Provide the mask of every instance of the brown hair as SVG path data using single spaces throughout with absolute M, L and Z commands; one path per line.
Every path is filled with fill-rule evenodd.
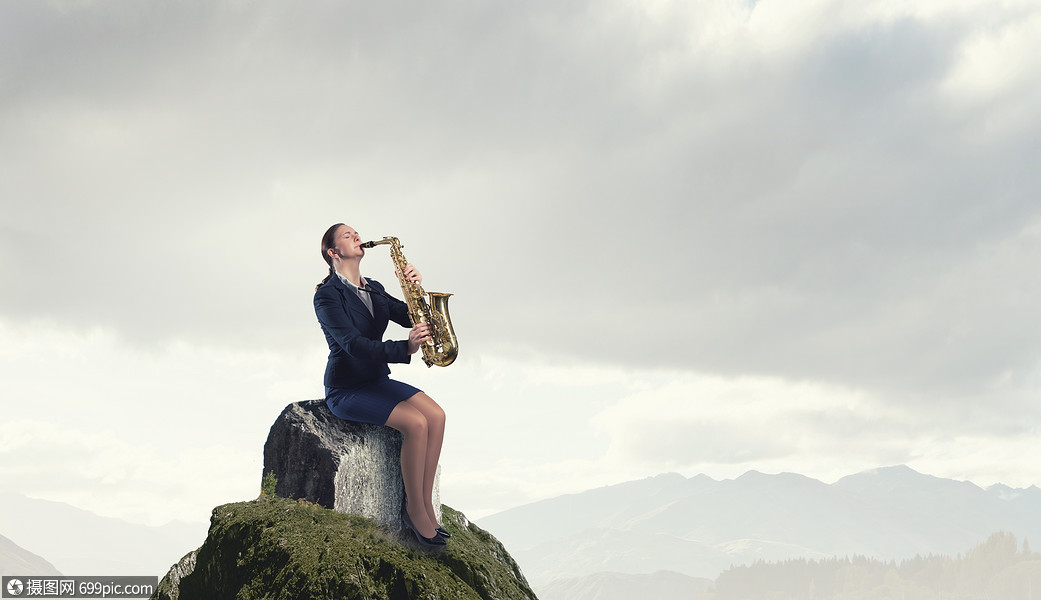
M 337 223 L 328 228 L 322 238 L 322 243 L 321 252 L 323 258 L 329 267 L 329 273 L 316 287 L 316 291 L 334 275 L 334 270 L 332 258 L 328 253 L 329 250 L 335 248 L 335 234 L 338 228 L 344 225 L 344 223 Z

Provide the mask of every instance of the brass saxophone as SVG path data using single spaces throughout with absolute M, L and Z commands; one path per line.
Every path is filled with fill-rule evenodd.
M 426 293 L 420 284 L 406 279 L 404 272 L 407 262 L 401 250 L 402 246 L 397 238 L 388 236 L 378 241 L 370 241 L 362 244 L 362 248 L 371 248 L 377 245 L 389 244 L 396 274 L 404 296 L 404 300 L 407 305 L 409 318 L 413 326 L 422 323 L 430 324 L 431 336 L 421 347 L 424 362 L 428 367 L 435 365 L 444 367 L 450 365 L 458 355 L 458 342 L 448 312 L 448 299 L 452 294 L 433 292 Z M 425 298 L 429 294 L 429 304 Z

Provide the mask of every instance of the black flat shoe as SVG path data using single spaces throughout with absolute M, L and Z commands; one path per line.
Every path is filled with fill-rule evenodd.
M 434 528 L 438 535 L 439 535 L 443 538 L 447 539 L 452 537 L 445 529 L 439 526 L 440 527 Z
M 446 546 L 447 542 L 445 540 L 437 531 L 433 537 L 427 538 L 421 534 L 414 525 L 403 506 L 401 515 L 403 522 L 407 528 L 411 530 L 416 537 L 418 542 L 425 546 L 433 548 L 440 548 Z

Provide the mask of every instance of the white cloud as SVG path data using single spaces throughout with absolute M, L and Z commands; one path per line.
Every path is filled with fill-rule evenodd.
M 0 476 L 5 488 L 30 496 L 65 502 L 100 515 L 152 525 L 160 525 L 174 519 L 205 523 L 209 509 L 220 503 L 251 498 L 259 492 L 259 467 L 253 454 L 236 445 L 215 443 L 200 445 L 190 441 L 182 445 L 144 443 L 127 436 L 124 428 L 79 429 L 44 420 L 17 420 L 0 423 L 0 435 L 5 441 L 0 449 Z M 243 466 L 253 467 L 243 474 Z
M 1002 462 L 1001 474 L 1017 485 L 1031 485 L 1041 474 L 1024 450 L 1038 446 L 1032 434 L 1037 425 L 1010 431 L 1010 422 L 994 422 L 994 415 L 979 415 L 976 419 L 947 411 L 885 401 L 863 391 L 812 382 L 795 382 L 769 377 L 724 377 L 679 372 L 672 377 L 656 377 L 654 386 L 631 394 L 597 414 L 590 422 L 610 437 L 610 447 L 604 459 L 615 464 L 640 465 L 647 471 L 675 470 L 686 473 L 704 472 L 717 477 L 733 476 L 750 469 L 792 471 L 827 480 L 877 465 L 907 463 L 933 474 L 993 483 L 999 471 L 989 474 L 980 467 L 979 451 L 986 447 L 988 460 Z
M 814 424 L 806 421 L 818 418 L 867 422 L 879 419 L 880 415 L 869 413 L 870 404 L 863 393 L 826 385 L 761 377 L 731 378 L 678 372 L 674 377 L 659 380 L 659 385 L 628 396 L 598 414 L 592 422 L 611 436 L 611 454 L 615 460 L 634 460 L 650 465 L 668 464 L 670 468 L 682 470 L 715 464 L 754 464 L 758 461 L 786 458 L 818 450 L 807 444 L 834 443 L 828 437 L 846 432 L 808 431 Z
M 957 60 L 942 87 L 959 103 L 982 104 L 1005 100 L 1008 96 L 1025 91 L 1024 88 L 1036 87 L 1036 76 L 1041 46 L 1038 35 L 1041 30 L 1041 11 L 1035 3 L 1023 4 L 1008 12 L 988 10 L 980 12 L 978 16 L 986 20 L 987 27 L 980 27 L 961 41 L 956 54 Z
M 906 463 L 933 474 L 1025 486 L 1041 475 L 1029 461 L 1037 424 L 1016 428 L 998 415 L 933 414 L 915 405 L 885 402 L 863 391 L 833 385 L 760 376 L 730 377 L 672 369 L 615 368 L 566 358 L 491 354 L 471 346 L 450 369 L 396 366 L 395 375 L 422 387 L 445 407 L 449 418 L 442 464 L 442 500 L 476 518 L 526 502 L 669 471 L 725 478 L 750 470 L 796 471 L 826 480 L 880 465 Z M 203 522 L 214 505 L 254 497 L 259 485 L 263 446 L 268 428 L 287 403 L 321 396 L 320 375 L 324 351 L 298 357 L 292 352 L 250 352 L 180 343 L 157 350 L 144 349 L 101 329 L 78 334 L 36 324 L 0 326 L 5 397 L 10 397 L 0 435 L 0 477 L 12 491 L 69 503 L 103 514 L 156 525 L 172 519 Z
M 0 438 L 0 476 L 8 490 L 65 502 L 99 513 L 157 525 L 175 518 L 188 521 L 205 521 L 213 504 L 251 497 L 259 490 L 263 444 L 269 427 L 286 403 L 322 396 L 321 371 L 324 351 L 301 357 L 292 353 L 248 352 L 180 343 L 157 349 L 138 346 L 100 327 L 83 332 L 67 331 L 42 323 L 14 324 L 0 322 L 0 378 L 4 380 L 5 417 Z

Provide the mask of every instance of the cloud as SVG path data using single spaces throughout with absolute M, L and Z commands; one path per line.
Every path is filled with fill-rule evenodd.
M 1041 91 L 1036 74 L 1038 65 L 1038 45 L 1036 33 L 1041 27 L 1041 17 L 1034 7 L 1023 4 L 1008 12 L 989 15 L 989 27 L 980 28 L 963 38 L 957 50 L 957 62 L 947 75 L 940 89 L 950 99 L 951 109 L 961 116 L 971 119 L 977 135 L 988 141 L 1021 137 L 1024 129 L 1036 132 L 1038 125 L 1038 115 L 1030 106 Z
M 292 358 L 260 351 L 246 352 L 175 343 L 159 348 L 142 348 L 101 327 L 84 333 L 38 322 L 13 324 L 0 321 L 0 378 L 3 382 L 4 420 L 0 428 L 0 476 L 4 487 L 27 495 L 62 501 L 102 514 L 159 525 L 173 518 L 201 522 L 215 504 L 256 496 L 261 475 L 263 445 L 268 428 L 286 404 L 321 396 L 322 353 Z
M 762 377 L 729 378 L 709 375 L 681 374 L 649 376 L 644 373 L 648 386 L 604 408 L 591 421 L 592 426 L 610 437 L 610 446 L 603 459 L 619 464 L 666 468 L 689 473 L 704 472 L 721 476 L 734 476 L 750 469 L 793 471 L 824 479 L 845 475 L 870 465 L 913 464 L 934 473 L 992 483 L 1007 475 L 1019 485 L 1030 485 L 1041 473 L 1023 461 L 1023 450 L 1037 446 L 1035 426 L 982 409 L 967 412 L 955 406 L 940 412 L 910 404 L 902 406 L 888 405 L 867 392 L 808 381 L 798 382 Z M 1001 461 L 1008 467 L 988 472 L 982 462 Z M 971 458 L 985 449 L 989 461 Z
M 4 422 L 0 427 L 4 442 L 0 449 L 0 475 L 5 487 L 27 495 L 65 502 L 98 514 L 151 525 L 162 525 L 177 517 L 195 523 L 205 521 L 206 508 L 244 496 L 239 474 L 242 465 L 250 463 L 249 453 L 234 445 L 215 443 L 203 446 L 184 447 L 172 452 L 167 448 L 133 442 L 110 431 L 58 426 L 43 420 L 16 420 Z M 254 488 L 259 494 L 259 473 Z M 207 482 L 200 487 L 191 482 Z M 195 488 L 187 494 L 185 487 Z
M 799 472 L 826 480 L 881 465 L 906 463 L 931 474 L 1026 486 L 1041 476 L 1029 458 L 1036 455 L 1036 414 L 993 410 L 991 405 L 932 407 L 890 405 L 866 391 L 816 382 L 764 377 L 730 377 L 669 369 L 613 366 L 541 354 L 487 354 L 471 347 L 450 369 L 396 366 L 395 375 L 424 389 L 447 409 L 448 429 L 442 459 L 442 496 L 474 518 L 522 503 L 669 471 L 725 478 L 750 470 Z M 322 352 L 293 357 L 262 350 L 250 352 L 182 343 L 146 350 L 102 328 L 80 334 L 42 323 L 0 324 L 0 380 L 5 381 L 5 419 L 0 438 L 1 475 L 8 489 L 154 525 L 173 518 L 203 522 L 213 505 L 255 496 L 260 476 L 264 435 L 285 404 L 321 396 Z M 214 485 L 184 486 L 184 481 L 220 482 Z

